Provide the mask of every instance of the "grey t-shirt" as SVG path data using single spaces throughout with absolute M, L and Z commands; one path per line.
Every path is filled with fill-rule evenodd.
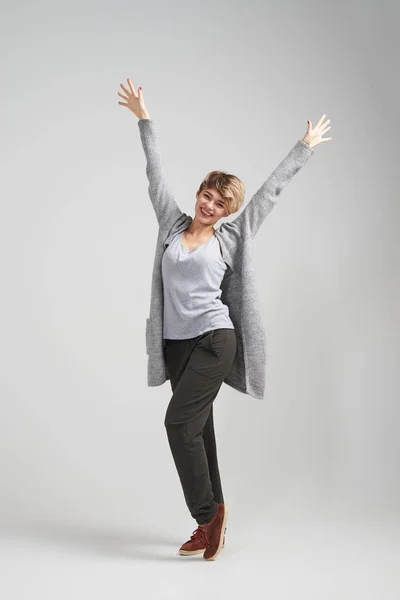
M 172 240 L 163 254 L 162 263 L 162 273 L 164 293 L 163 339 L 187 339 L 195 337 L 213 329 L 222 328 L 235 329 L 230 318 L 228 306 L 220 300 L 222 292 L 220 288 L 227 266 L 222 258 L 219 243 L 217 238 L 214 234 L 205 243 L 190 251 L 185 248 L 182 242 L 183 233 L 179 233 Z

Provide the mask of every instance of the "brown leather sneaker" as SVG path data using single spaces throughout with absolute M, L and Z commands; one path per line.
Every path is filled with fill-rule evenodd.
M 227 514 L 227 505 L 221 503 L 217 505 L 217 511 L 212 520 L 203 527 L 205 530 L 207 546 L 203 556 L 204 560 L 214 560 L 218 555 L 223 547 L 224 535 L 226 530 Z
M 181 546 L 179 550 L 179 554 L 184 555 L 190 555 L 203 554 L 207 547 L 207 535 L 204 529 L 204 525 L 200 526 L 196 529 L 193 533 L 190 539 Z M 226 528 L 225 526 L 223 539 L 222 548 L 224 548 L 225 542 L 225 538 Z
M 179 554 L 184 555 L 190 555 L 203 554 L 206 548 L 208 543 L 207 536 L 204 526 L 199 526 L 195 530 L 191 536 L 189 540 L 182 545 L 179 550 Z

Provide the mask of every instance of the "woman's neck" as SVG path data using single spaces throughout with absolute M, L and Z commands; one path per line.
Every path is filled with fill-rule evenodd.
M 206 226 L 197 223 L 194 219 L 187 229 L 186 228 L 186 233 L 191 236 L 199 239 L 206 238 L 210 236 L 216 232 L 213 226 Z

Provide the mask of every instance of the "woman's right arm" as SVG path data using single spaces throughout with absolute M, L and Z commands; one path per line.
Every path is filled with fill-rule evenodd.
M 151 119 L 144 102 L 142 90 L 139 86 L 137 95 L 134 88 L 128 78 L 129 91 L 121 84 L 122 89 L 126 92 L 126 97 L 119 92 L 117 93 L 126 100 L 126 103 L 118 102 L 121 106 L 127 106 L 138 118 L 138 124 L 142 143 L 147 162 L 146 171 L 149 182 L 149 186 L 148 190 L 158 222 L 160 226 L 167 221 L 175 222 L 182 213 L 175 200 L 172 192 L 167 181 L 166 175 L 162 160 L 159 141 L 155 121 Z

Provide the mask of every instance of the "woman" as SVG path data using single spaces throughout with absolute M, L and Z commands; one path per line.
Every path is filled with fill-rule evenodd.
M 228 508 L 224 502 L 218 465 L 213 418 L 213 403 L 223 382 L 257 398 L 263 398 L 264 386 L 265 344 L 263 327 L 260 321 L 251 264 L 251 242 L 284 187 L 313 154 L 315 145 L 333 138 L 321 138 L 330 128 L 324 114 L 315 127 L 308 121 L 307 131 L 254 196 L 239 217 L 216 230 L 214 226 L 220 219 L 236 212 L 242 207 L 245 187 L 236 176 L 220 171 L 209 172 L 196 193 L 195 218 L 189 217 L 179 209 L 167 184 L 159 149 L 155 125 L 146 108 L 141 86 L 137 92 L 128 78 L 129 90 L 121 83 L 124 94 L 117 92 L 126 101 L 117 103 L 128 108 L 136 115 L 147 162 L 146 172 L 150 182 L 149 193 L 159 225 L 159 230 L 152 282 L 151 315 L 146 324 L 146 343 L 148 356 L 148 385 L 160 385 L 169 378 L 173 394 L 166 411 L 165 425 L 170 446 L 188 508 L 198 525 L 191 538 L 178 549 L 181 555 L 203 554 L 205 560 L 214 560 L 224 546 Z

